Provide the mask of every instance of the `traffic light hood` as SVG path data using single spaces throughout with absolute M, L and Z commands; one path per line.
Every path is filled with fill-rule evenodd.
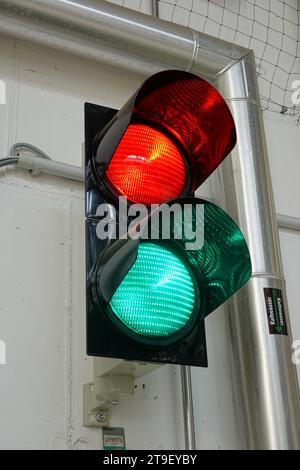
M 233 119 L 227 104 L 215 88 L 202 78 L 184 71 L 171 70 L 157 73 L 146 80 L 139 89 L 96 137 L 94 143 L 94 169 L 100 185 L 106 182 L 110 190 L 117 189 L 117 196 L 121 194 L 127 196 L 132 202 L 151 203 L 161 203 L 182 196 L 192 194 L 217 167 L 233 148 L 236 142 L 236 133 Z M 131 194 L 130 190 L 140 182 L 147 186 L 148 182 L 157 183 L 156 193 L 152 192 L 146 196 L 141 192 Z M 163 190 L 167 185 L 169 189 L 164 194 Z M 147 143 L 150 148 L 147 155 Z M 131 181 L 135 174 L 137 179 Z M 141 153 L 141 147 L 145 153 Z
M 166 233 L 162 227 L 160 213 L 166 215 L 161 205 L 144 223 L 138 238 L 121 239 L 114 242 L 101 254 L 95 266 L 94 275 L 94 298 L 100 308 L 99 299 L 103 298 L 103 304 L 121 304 L 126 316 L 127 309 L 136 309 L 135 316 L 141 311 L 138 296 L 143 284 L 152 292 L 152 300 L 148 298 L 148 306 L 158 297 L 163 285 L 164 307 L 167 311 L 169 305 L 174 301 L 174 297 L 166 298 L 167 289 L 172 296 L 179 295 L 181 305 L 188 305 L 192 298 L 186 294 L 194 290 L 194 298 L 201 298 L 196 307 L 201 320 L 223 303 L 251 278 L 251 260 L 246 242 L 240 230 L 233 220 L 220 208 L 213 203 L 197 198 L 188 197 L 174 200 L 165 205 L 171 208 L 169 239 L 165 238 Z M 174 272 L 166 267 L 168 262 L 174 267 Z M 186 272 L 177 264 L 181 263 L 185 266 Z M 173 253 L 177 260 L 171 258 L 169 253 Z M 146 279 L 147 276 L 153 276 L 152 280 Z M 173 278 L 171 291 L 169 284 Z

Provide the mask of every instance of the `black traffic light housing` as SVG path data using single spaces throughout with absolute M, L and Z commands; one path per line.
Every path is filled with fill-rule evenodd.
M 246 243 L 239 229 L 226 213 L 212 203 L 194 198 L 194 190 L 209 176 L 235 145 L 235 129 L 232 117 L 226 104 L 215 89 L 199 77 L 181 71 L 165 71 L 150 77 L 124 106 L 120 111 L 92 104 L 85 104 L 86 180 L 86 243 L 87 353 L 94 356 L 111 357 L 137 361 L 207 366 L 207 360 L 204 318 L 225 301 L 248 280 L 251 274 L 251 263 Z M 133 315 L 129 300 L 135 297 L 140 299 L 138 284 L 131 288 L 136 267 L 141 265 L 141 253 L 148 248 L 154 254 L 161 246 L 169 256 L 174 256 L 188 268 L 189 280 L 194 289 L 193 306 L 188 319 L 181 329 L 163 337 L 155 337 L 137 330 L 137 325 L 143 324 L 141 318 L 129 327 L 123 319 Z M 146 223 L 139 225 L 140 234 L 153 225 L 154 217 L 149 208 L 151 202 L 182 207 L 191 206 L 191 218 L 183 224 L 192 227 L 198 208 L 202 207 L 200 229 L 203 235 L 203 245 L 195 249 L 186 249 L 186 239 L 179 240 L 175 233 L 178 227 L 173 219 L 169 240 L 163 240 L 160 228 L 157 239 L 125 238 L 132 217 L 127 217 L 124 230 L 118 196 L 128 195 L 129 203 L 142 202 L 147 206 Z M 114 226 L 111 238 L 99 237 L 97 229 L 105 218 L 109 229 Z M 162 167 L 161 176 L 155 166 L 163 153 L 171 163 Z M 144 145 L 151 148 L 150 158 L 146 159 L 143 152 Z M 130 277 L 128 296 L 122 287 Z M 166 302 L 172 302 L 172 297 L 165 290 Z M 148 171 L 152 163 L 155 169 L 149 177 Z M 135 175 L 135 184 L 130 183 L 131 175 Z M 181 285 L 182 296 L 186 296 L 186 290 Z M 137 311 L 140 316 L 143 309 L 141 304 Z M 105 206 L 105 213 L 97 209 Z M 178 310 L 181 316 L 181 306 L 179 301 Z M 118 298 L 120 291 L 123 303 Z M 148 291 L 153 289 L 147 284 Z M 144 298 L 148 295 L 145 289 Z M 174 290 L 174 284 L 169 287 Z
M 177 342 L 173 345 L 153 348 L 135 341 L 129 336 L 124 335 L 109 319 L 103 311 L 103 306 L 97 304 L 94 289 L 95 280 L 93 271 L 101 253 L 109 246 L 108 240 L 101 240 L 97 237 L 96 230 L 99 220 L 96 216 L 97 207 L 106 202 L 117 205 L 113 198 L 104 192 L 100 192 L 98 184 L 93 172 L 93 149 L 95 145 L 95 136 L 116 116 L 117 110 L 94 104 L 85 103 L 85 144 L 86 166 L 86 274 L 87 336 L 87 354 L 92 356 L 120 358 L 133 361 L 184 364 L 207 367 L 207 353 L 204 320 L 200 321 L 197 326 L 183 342 Z

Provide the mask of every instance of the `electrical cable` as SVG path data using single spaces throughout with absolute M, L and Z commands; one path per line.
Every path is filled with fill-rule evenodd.
M 15 143 L 10 149 L 9 153 L 10 157 L 14 157 L 19 156 L 18 151 L 18 150 L 23 149 L 30 150 L 36 154 L 40 157 L 46 159 L 51 160 L 51 158 L 44 152 L 37 147 L 31 144 L 23 142 L 18 142 L 20 143 Z
M 35 155 L 33 155 L 47 160 L 51 160 L 51 159 L 47 154 L 37 147 L 31 144 L 23 142 L 18 142 L 13 145 L 10 149 L 9 153 L 9 157 L 4 158 L 0 160 L 0 168 L 7 166 L 18 164 L 19 160 L 19 150 L 24 149 L 32 151 Z
M 0 159 L 0 167 L 6 167 L 4 166 L 14 165 L 18 163 L 19 159 L 18 157 L 9 157 L 11 158 L 6 158 Z

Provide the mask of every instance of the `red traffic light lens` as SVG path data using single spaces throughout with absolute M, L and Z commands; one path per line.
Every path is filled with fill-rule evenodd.
M 120 195 L 127 197 L 130 201 L 147 205 L 164 203 L 181 195 L 185 186 L 186 172 L 185 164 L 181 154 L 176 146 L 168 137 L 158 130 L 143 124 L 130 124 L 126 130 L 110 162 L 106 173 L 106 177 L 109 183 L 117 190 Z
M 136 97 L 134 104 L 134 112 L 146 116 L 148 120 L 154 119 L 166 127 L 174 136 L 182 141 L 187 151 L 187 156 L 191 173 L 190 192 L 195 191 L 218 166 L 234 147 L 236 142 L 236 135 L 234 122 L 228 106 L 218 91 L 207 82 L 199 77 L 186 72 L 178 71 L 165 71 L 152 76 L 146 81 Z

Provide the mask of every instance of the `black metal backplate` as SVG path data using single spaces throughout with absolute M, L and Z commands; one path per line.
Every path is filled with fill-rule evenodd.
M 92 161 L 93 153 L 93 141 L 98 132 L 104 128 L 117 112 L 113 109 L 93 104 L 85 103 L 85 157 L 86 179 L 86 297 L 87 319 L 87 354 L 92 356 L 118 358 L 134 361 L 168 363 L 195 366 L 207 367 L 207 354 L 204 321 L 200 321 L 190 334 L 180 341 L 168 347 L 154 348 L 142 345 L 129 338 L 115 328 L 106 316 L 101 314 L 95 304 L 92 287 L 92 270 L 98 258 L 109 243 L 107 240 L 99 240 L 96 233 L 97 221 L 95 215 L 98 206 L 107 200 L 107 195 L 100 189 L 94 170 Z

